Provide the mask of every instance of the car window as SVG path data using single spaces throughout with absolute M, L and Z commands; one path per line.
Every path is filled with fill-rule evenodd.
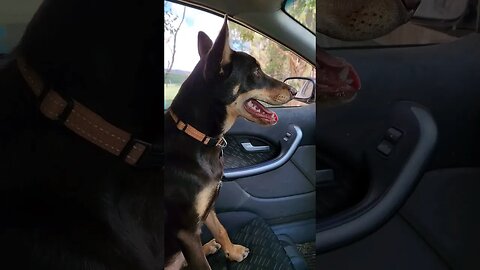
M 191 72 L 199 60 L 197 49 L 197 35 L 199 31 L 203 31 L 214 41 L 223 23 L 223 18 L 207 12 L 164 0 L 165 30 L 164 72 L 165 78 L 165 98 L 164 109 L 168 108 L 183 82 Z M 257 59 L 265 73 L 279 80 L 283 80 L 289 77 L 302 77 L 315 78 L 315 67 L 290 50 L 274 41 L 252 30 L 230 20 L 229 24 L 230 34 L 230 45 L 232 49 L 248 53 Z M 281 106 L 302 106 L 308 103 L 297 100 L 293 100 Z
M 313 32 L 315 32 L 316 0 L 285 0 L 283 6 L 283 11 L 285 12 L 299 22 L 308 29 Z

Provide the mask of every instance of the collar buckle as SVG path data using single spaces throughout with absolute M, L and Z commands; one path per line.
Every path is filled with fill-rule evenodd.
M 216 145 L 217 146 L 221 147 L 222 149 L 226 147 L 228 144 L 225 138 L 222 136 L 219 140 Z

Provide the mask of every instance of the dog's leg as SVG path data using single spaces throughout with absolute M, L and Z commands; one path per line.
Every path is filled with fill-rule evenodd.
M 182 251 L 187 263 L 187 269 L 200 270 L 211 270 L 211 269 L 203 251 L 203 248 L 201 242 L 200 237 L 198 232 L 192 232 L 184 230 L 180 230 L 177 236 L 179 240 Z
M 216 253 L 221 247 L 221 244 L 217 243 L 215 239 L 212 239 L 207 243 L 203 245 L 203 251 L 206 256 Z
M 166 267 L 165 266 L 165 270 L 179 270 L 183 268 L 181 267 L 187 267 L 187 264 L 184 256 L 182 252 L 179 252 L 175 257 L 175 258 L 171 264 Z M 206 257 L 207 256 L 215 253 L 222 247 L 219 243 L 218 244 L 214 238 L 207 243 L 203 245 L 203 251 Z
M 163 269 L 165 270 L 179 270 L 186 265 L 186 262 L 182 252 L 177 253 L 174 258 L 170 264 Z
M 231 260 L 235 261 L 240 262 L 247 257 L 249 253 L 249 249 L 240 245 L 236 245 L 231 242 L 229 238 L 228 234 L 226 230 L 217 218 L 216 214 L 212 209 L 206 219 L 205 223 L 215 238 L 221 245 L 221 247 L 224 252 L 226 257 Z

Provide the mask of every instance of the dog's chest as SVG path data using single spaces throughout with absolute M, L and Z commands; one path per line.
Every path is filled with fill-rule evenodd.
M 197 196 L 195 205 L 196 211 L 198 215 L 200 221 L 204 221 L 208 215 L 208 214 L 213 207 L 215 201 L 219 194 L 222 183 L 221 181 L 216 182 L 218 183 L 213 183 L 202 190 Z
M 220 156 L 216 159 L 208 161 L 210 166 L 205 166 L 204 169 L 208 171 L 208 175 L 210 175 L 210 180 L 199 192 L 196 197 L 195 204 L 195 208 L 199 218 L 202 222 L 207 216 L 209 211 L 212 209 L 214 202 L 219 194 L 222 183 L 223 171 L 223 155 L 220 151 Z

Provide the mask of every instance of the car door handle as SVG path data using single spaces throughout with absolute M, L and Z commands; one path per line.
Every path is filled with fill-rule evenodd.
M 258 164 L 240 168 L 224 169 L 224 179 L 227 181 L 234 179 L 256 175 L 270 171 L 278 168 L 286 163 L 292 157 L 300 143 L 302 139 L 303 134 L 301 128 L 295 125 L 290 124 L 287 129 L 286 134 L 290 134 L 280 140 L 280 151 L 279 155 L 275 158 L 266 162 Z
M 265 152 L 270 151 L 270 146 L 266 145 L 256 146 L 252 145 L 251 142 L 242 142 L 241 144 L 245 151 L 250 152 Z

